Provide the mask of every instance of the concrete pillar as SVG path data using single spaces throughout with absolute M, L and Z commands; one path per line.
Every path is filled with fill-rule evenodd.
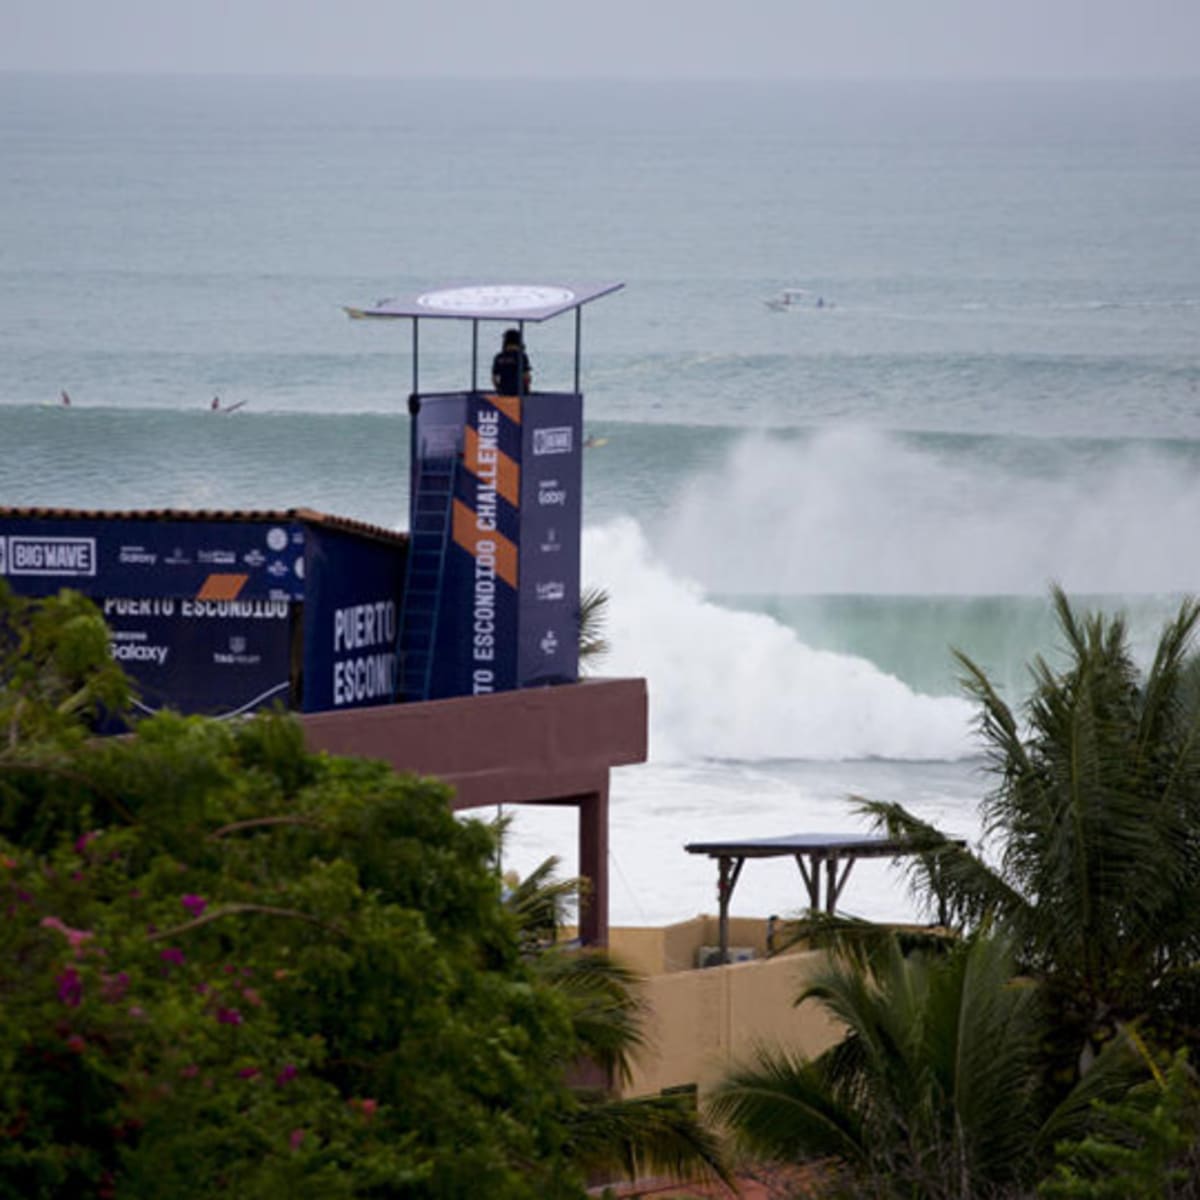
M 608 782 L 606 776 L 603 784 L 594 791 L 580 796 L 578 800 L 579 822 L 579 874 L 589 882 L 589 894 L 582 900 L 579 918 L 579 934 L 584 945 L 607 947 L 609 928 L 608 922 L 609 900 L 608 877 L 608 809 L 609 805 Z

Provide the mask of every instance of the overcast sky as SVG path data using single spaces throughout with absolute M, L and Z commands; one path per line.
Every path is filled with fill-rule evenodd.
M 491 77 L 710 78 L 1063 78 L 1196 77 L 1200 44 L 1200 0 L 603 0 L 0 0 L 0 70 L 20 70 Z

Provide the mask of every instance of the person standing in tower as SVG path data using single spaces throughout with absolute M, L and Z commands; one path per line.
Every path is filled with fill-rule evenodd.
M 530 362 L 524 350 L 520 330 L 512 328 L 504 332 L 501 350 L 493 358 L 492 375 L 494 389 L 497 394 L 514 396 L 527 394 L 530 390 L 532 376 Z

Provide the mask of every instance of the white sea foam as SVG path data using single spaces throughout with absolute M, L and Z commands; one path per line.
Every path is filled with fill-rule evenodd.
M 730 610 L 708 600 L 699 585 L 656 562 L 638 523 L 626 517 L 587 531 L 584 541 L 585 578 L 602 584 L 611 595 L 608 630 L 612 651 L 602 666 L 606 674 L 644 676 L 648 680 L 651 709 L 651 758 L 657 762 L 709 759 L 850 759 L 878 757 L 900 760 L 955 759 L 971 753 L 969 705 L 956 698 L 922 696 L 861 658 L 815 650 L 801 643 L 791 630 L 767 616 Z
M 751 436 L 739 442 L 720 465 L 689 480 L 668 518 L 654 525 L 655 549 L 674 572 L 683 572 L 713 591 L 772 594 L 876 594 L 1037 595 L 1055 580 L 1071 593 L 1127 595 L 1195 591 L 1200 585 L 1200 574 L 1191 555 L 1180 553 L 1179 532 L 1194 527 L 1200 511 L 1200 479 L 1192 466 L 1159 447 L 1143 444 L 1105 453 L 1050 456 L 1032 439 L 1025 462 L 1018 447 L 1003 447 L 1003 459 L 862 428 L 825 429 L 806 440 Z

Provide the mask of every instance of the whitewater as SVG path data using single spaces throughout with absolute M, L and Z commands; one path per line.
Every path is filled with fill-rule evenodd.
M 715 870 L 682 848 L 695 839 L 861 829 L 851 796 L 897 801 L 974 842 L 988 779 L 952 649 L 967 653 L 1019 704 L 1032 657 L 1059 650 L 1047 590 L 1058 582 L 1080 606 L 1124 611 L 1138 655 L 1200 578 L 1190 541 L 1200 503 L 1200 85 L 575 84 L 5 76 L 0 89 L 0 504 L 112 508 L 314 508 L 401 529 L 406 521 L 408 332 L 345 320 L 340 306 L 449 282 L 623 279 L 628 287 L 584 312 L 585 426 L 606 444 L 585 454 L 584 581 L 609 591 L 607 674 L 645 677 L 650 699 L 650 762 L 612 774 L 610 914 L 617 924 L 661 923 L 715 910 Z M 525 871 L 551 853 L 576 866 L 572 811 L 517 809 L 504 865 Z M 868 917 L 917 917 L 899 868 L 876 862 L 856 866 L 842 901 Z M 748 866 L 732 908 L 748 915 L 795 912 L 802 899 L 794 863 Z M 422 335 L 422 387 L 461 387 L 470 344 L 448 324 Z M 538 385 L 553 389 L 570 380 L 573 330 L 552 323 L 528 332 Z M 820 310 L 773 313 L 763 301 L 792 285 L 828 300 Z M 246 407 L 214 418 L 211 397 Z

